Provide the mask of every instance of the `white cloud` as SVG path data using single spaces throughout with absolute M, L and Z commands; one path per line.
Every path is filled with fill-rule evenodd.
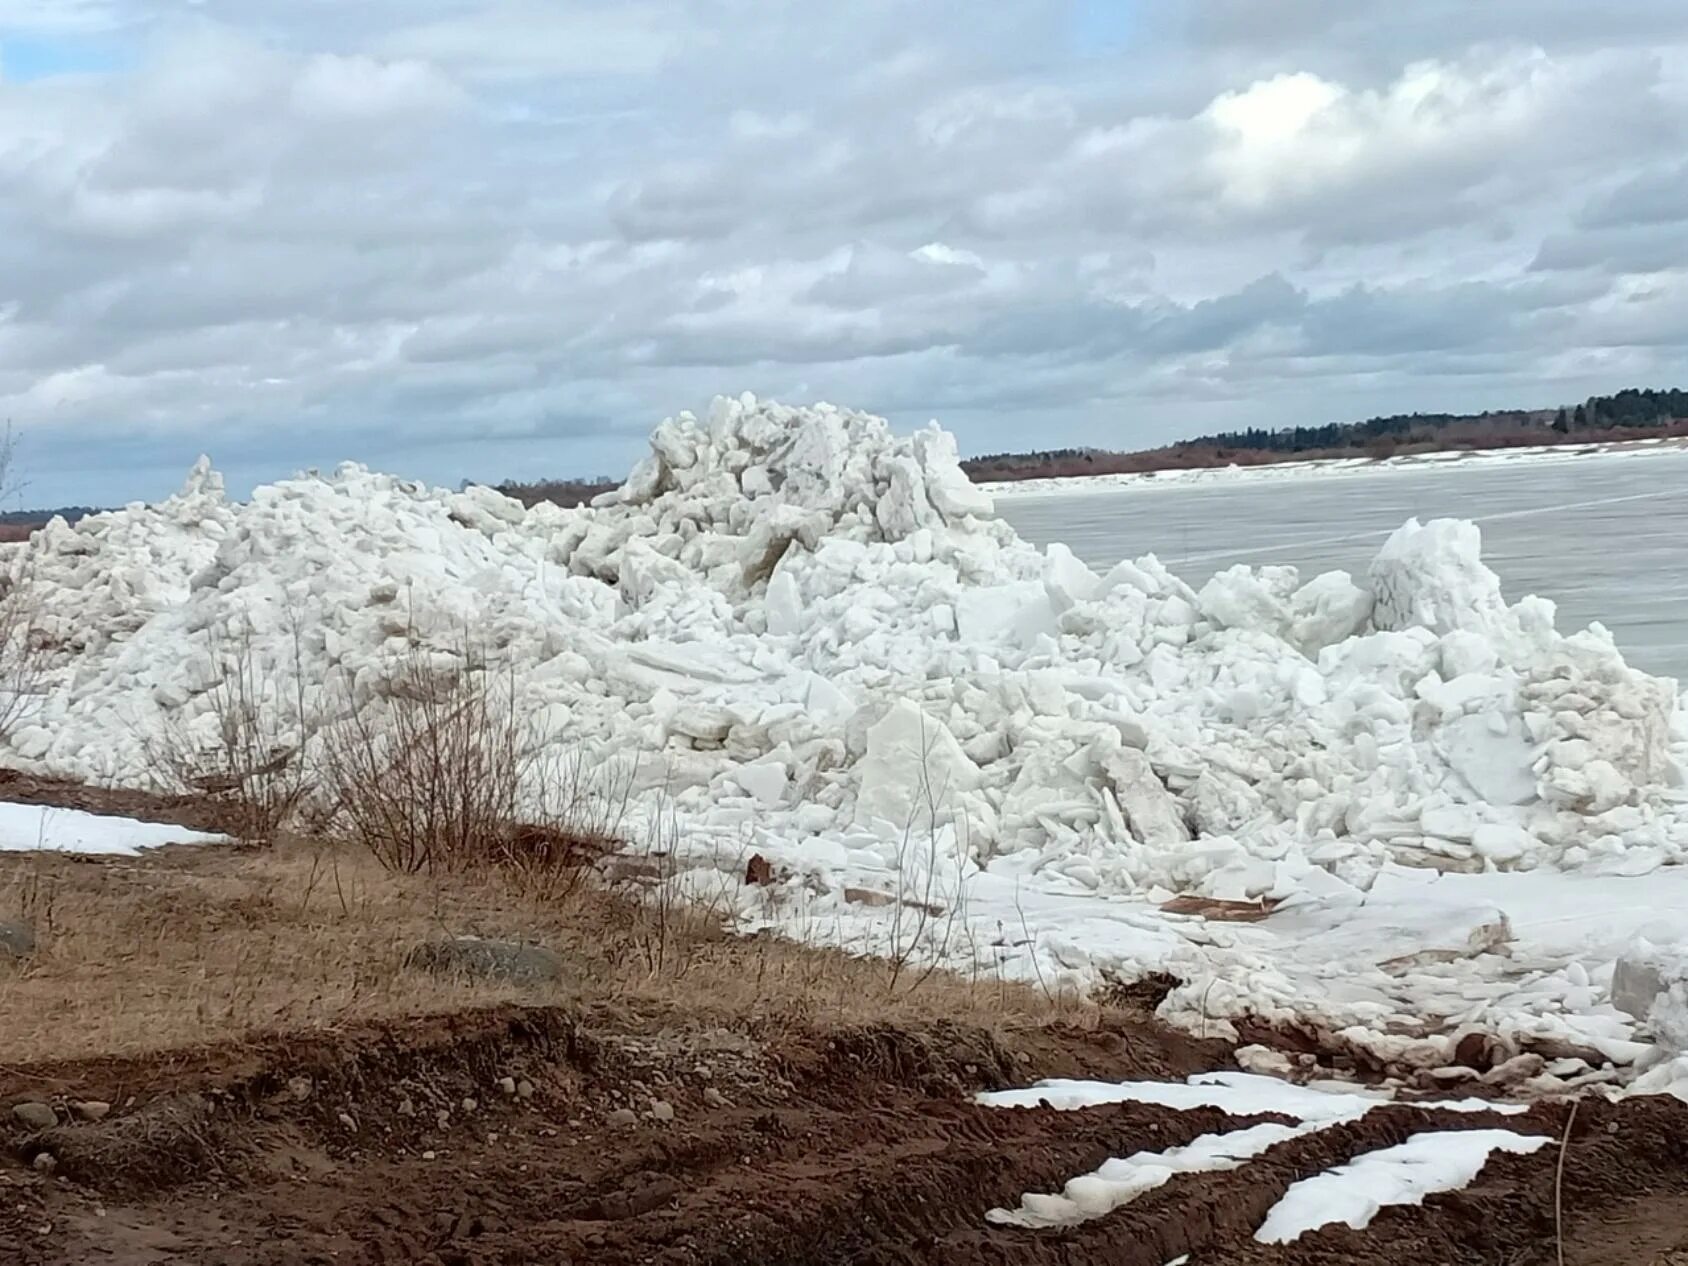
M 382 63 L 370 57 L 318 54 L 307 61 L 292 86 L 292 105 L 303 115 L 327 118 L 375 118 L 394 115 L 405 116 L 456 106 L 462 99 L 459 90 L 443 75 L 426 63 L 412 60 Z
M 1413 409 L 1548 402 L 1672 369 L 1685 353 L 1683 166 L 1688 97 L 1688 11 L 1616 0 L 1600 22 L 1565 0 L 1330 5 L 1203 0 L 1151 9 L 1126 50 L 1101 59 L 1072 44 L 1065 0 L 983 8 L 960 0 L 869 0 L 839 9 L 793 0 L 646 0 L 561 6 L 530 0 L 367 0 L 354 6 L 255 0 L 0 0 L 0 31 L 114 39 L 119 71 L 0 85 L 0 403 L 53 471 L 31 471 L 37 493 L 82 482 L 89 454 L 113 453 L 108 497 L 143 492 L 141 469 L 208 446 L 255 472 L 361 454 L 439 478 L 622 465 L 651 419 L 725 389 L 821 395 L 956 424 L 969 448 L 1003 448 L 1033 419 L 1047 440 L 1151 444 L 1188 429 Z
M 638 2 L 573 4 L 567 7 L 524 0 L 505 0 L 499 3 L 477 6 L 444 19 L 400 28 L 378 42 L 383 51 L 400 56 L 423 59 L 495 77 L 516 77 L 562 75 L 646 75 L 658 72 L 703 35 L 669 8 Z

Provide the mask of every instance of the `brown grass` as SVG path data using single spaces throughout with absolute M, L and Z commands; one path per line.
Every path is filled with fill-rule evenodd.
M 0 963 L 0 1063 L 28 1063 L 144 1053 L 273 1033 L 329 1029 L 360 1021 L 449 1012 L 506 1001 L 580 1006 L 607 1002 L 677 1009 L 709 1021 L 803 1024 L 950 1018 L 985 1023 L 1089 1014 L 1089 1006 L 981 974 L 970 980 L 938 972 L 914 992 L 887 988 L 889 964 L 764 936 L 732 937 L 707 909 L 637 901 L 598 882 L 582 883 L 563 895 L 541 897 L 508 875 L 404 875 L 385 870 L 364 850 L 285 840 L 270 850 L 203 847 L 167 850 L 139 859 L 81 859 L 49 854 L 0 854 L 0 919 L 28 917 L 42 946 L 28 964 Z M 530 987 L 436 976 L 401 968 L 405 953 L 426 938 L 465 933 L 539 942 L 561 953 L 569 966 L 561 981 Z

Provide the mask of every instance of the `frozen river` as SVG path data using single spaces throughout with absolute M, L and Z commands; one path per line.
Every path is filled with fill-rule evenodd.
M 1196 587 L 1217 571 L 1235 565 L 1294 564 L 1305 578 L 1340 567 L 1361 578 L 1381 542 L 1407 518 L 1454 517 L 1476 521 L 1482 528 L 1484 560 L 1499 574 L 1509 601 L 1533 592 L 1558 603 L 1560 630 L 1570 632 L 1597 620 L 1610 629 L 1632 665 L 1688 682 L 1688 453 L 1593 457 L 1570 461 L 1510 461 L 1478 469 L 1383 470 L 1335 475 L 1316 473 L 1000 498 L 999 510 L 1026 538 L 1040 544 L 1062 541 L 1093 567 L 1103 568 L 1120 559 L 1153 552 Z

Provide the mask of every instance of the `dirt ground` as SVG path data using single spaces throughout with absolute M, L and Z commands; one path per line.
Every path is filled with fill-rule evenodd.
M 577 899 L 546 916 L 486 893 L 342 894 L 379 881 L 348 864 L 337 894 L 309 855 L 196 848 L 123 864 L 56 860 L 45 882 L 64 935 L 33 966 L 0 965 L 0 1263 L 270 1264 L 333 1263 L 528 1264 L 1074 1264 L 1257 1263 L 1688 1264 L 1688 1106 L 1671 1099 L 1537 1104 L 1523 1117 L 1429 1111 L 1404 1104 L 1277 1146 L 1239 1172 L 1183 1175 L 1103 1218 L 1058 1232 L 995 1227 L 983 1215 L 1119 1157 L 1270 1119 L 1127 1104 L 1069 1112 L 979 1108 L 971 1094 L 1053 1076 L 1168 1079 L 1232 1065 L 1229 1048 L 1164 1030 L 1141 1005 L 1061 1007 L 998 984 L 933 980 L 926 995 L 883 991 L 885 979 L 822 952 L 710 937 L 668 966 L 613 952 L 615 920 Z M 1467 1189 L 1381 1212 L 1365 1231 L 1327 1227 L 1283 1248 L 1255 1244 L 1252 1233 L 1290 1184 L 1422 1130 L 1500 1127 L 1556 1140 L 1533 1155 L 1496 1157 Z M 567 987 L 488 997 L 486 989 L 408 978 L 391 958 L 415 931 L 455 919 L 484 924 L 497 908 L 582 964 Z M 387 986 L 332 994 L 265 1024 L 288 989 L 321 988 L 325 962 L 341 961 L 346 974 L 369 980 L 386 960 Z M 0 857 L 0 891 L 43 892 L 40 862 Z M 220 970 L 263 977 L 238 988 L 241 1006 L 204 1006 L 219 990 L 188 986 Z M 230 964 L 229 929 L 245 940 L 316 948 Z M 31 1129 L 11 1112 L 22 1102 L 53 1107 L 58 1124 Z M 398 922 L 377 938 L 352 933 L 375 916 Z M 85 927 L 104 908 L 111 927 Z
M 0 1261 L 21 1263 L 437 1263 L 449 1266 L 506 1264 L 1095 1263 L 1159 1266 L 1187 1253 L 1192 1263 L 1544 1263 L 1557 1261 L 1554 1188 L 1559 1148 L 1493 1161 L 1466 1191 L 1431 1197 L 1424 1208 L 1384 1210 L 1365 1232 L 1325 1228 L 1281 1249 L 1253 1244 L 1252 1232 L 1290 1183 L 1425 1129 L 1507 1128 L 1563 1136 L 1568 1107 L 1540 1104 L 1523 1118 L 1384 1107 L 1359 1122 L 1279 1145 L 1240 1174 L 1183 1175 L 1109 1216 L 1064 1232 L 988 1226 L 982 1215 L 1030 1190 L 1051 1190 L 1109 1158 L 1267 1120 L 1130 1105 L 1066 1112 L 977 1108 L 966 1095 L 1047 1075 L 1168 1078 L 1225 1063 L 1225 1053 L 1117 1016 L 1100 1027 L 855 1026 L 765 1040 L 730 1027 L 690 1025 L 683 1013 L 571 1014 L 555 1008 L 502 1007 L 444 1018 L 151 1057 L 5 1069 L 0 1101 L 115 1102 L 110 1117 L 11 1136 L 0 1178 Z M 1567 1149 L 1563 1183 L 1564 1261 L 1580 1264 L 1688 1261 L 1688 1104 L 1650 1100 L 1580 1106 Z M 31 1165 L 43 1153 L 56 1160 L 51 1174 Z

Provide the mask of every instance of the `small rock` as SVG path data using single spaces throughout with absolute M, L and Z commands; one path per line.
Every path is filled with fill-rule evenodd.
M 472 1097 L 467 1097 L 462 1100 L 461 1106 L 464 1112 L 469 1113 L 473 1113 L 477 1110 L 479 1105 L 477 1100 Z
M 611 1127 L 624 1128 L 637 1124 L 637 1116 L 631 1109 L 621 1108 L 610 1112 L 605 1120 Z
M 90 1122 L 96 1122 L 105 1118 L 111 1112 L 111 1104 L 103 1101 L 82 1101 L 72 1104 L 72 1111 L 79 1119 Z
M 436 1153 L 431 1150 L 427 1150 L 422 1153 L 422 1159 L 429 1161 L 436 1159 Z
M 416 1111 L 415 1106 L 411 1098 L 405 1097 L 398 1105 L 397 1111 L 400 1116 L 409 1118 L 414 1116 Z
M 341 1112 L 336 1115 L 339 1122 L 348 1129 L 355 1132 L 358 1128 L 357 1123 L 353 1117 L 347 1112 Z
M 542 946 L 470 936 L 461 936 L 426 942 L 415 947 L 404 958 L 406 968 L 441 974 L 460 974 L 526 983 L 556 980 L 563 973 L 564 961 L 561 955 Z
M 521 1099 L 526 1100 L 533 1099 L 535 1092 L 535 1088 L 531 1082 L 526 1079 L 522 1079 L 517 1083 L 516 1090 L 517 1096 Z
M 441 1109 L 436 1112 L 436 1123 L 438 1128 L 444 1129 L 449 1127 L 451 1119 L 450 1111 L 446 1109 Z
M 712 1086 L 705 1088 L 702 1093 L 702 1097 L 706 1105 L 718 1109 L 728 1107 L 728 1101 L 721 1091 Z
M 50 1153 L 44 1151 L 36 1155 L 32 1163 L 33 1169 L 42 1174 L 52 1174 L 57 1167 L 56 1158 Z
M 297 1102 L 305 1102 L 310 1098 L 314 1088 L 311 1078 L 304 1076 L 296 1076 L 289 1079 L 287 1085 L 288 1095 Z
M 12 1110 L 12 1115 L 15 1121 L 31 1130 L 45 1130 L 55 1127 L 58 1123 L 57 1113 L 50 1105 L 39 1102 L 26 1102 L 16 1105 Z
M 514 1096 L 517 1092 L 517 1084 L 515 1078 L 506 1075 L 499 1080 L 498 1085 L 501 1092 L 507 1096 Z
M 8 958 L 25 958 L 33 954 L 37 943 L 33 928 L 24 923 L 0 921 L 0 960 Z
M 672 1122 L 675 1117 L 675 1111 L 671 1104 L 664 1100 L 656 1100 L 652 1102 L 650 1111 L 653 1118 L 660 1122 Z

